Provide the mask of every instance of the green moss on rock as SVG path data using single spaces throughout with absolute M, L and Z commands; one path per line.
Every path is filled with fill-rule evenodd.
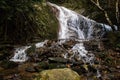
M 74 71 L 68 68 L 63 68 L 65 69 L 55 69 L 47 70 L 40 72 L 40 75 L 33 80 L 81 80 L 79 75 Z

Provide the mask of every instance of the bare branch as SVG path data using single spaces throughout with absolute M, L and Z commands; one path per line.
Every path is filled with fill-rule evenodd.
M 100 6 L 100 4 L 99 0 L 96 0 L 96 2 L 93 0 L 90 1 L 95 5 L 102 11 L 103 11 L 106 19 L 109 24 L 109 25 L 113 26 L 112 22 L 109 17 L 107 11 L 105 11 L 105 9 Z M 115 29 L 113 28 L 112 26 L 113 30 Z
M 111 26 L 113 26 L 112 22 L 109 17 L 107 11 L 104 11 L 104 16 L 105 14 L 106 19 Z
M 120 16 L 119 11 L 119 0 L 116 0 L 116 16 L 117 24 L 120 25 L 120 20 L 118 19 L 120 18 L 119 14 Z
M 99 0 L 97 0 L 97 5 L 101 6 L 100 5 Z
M 99 0 L 96 1 L 98 2 L 96 2 L 93 0 L 90 1 L 97 6 L 100 10 L 104 11 L 104 10 L 100 5 Z

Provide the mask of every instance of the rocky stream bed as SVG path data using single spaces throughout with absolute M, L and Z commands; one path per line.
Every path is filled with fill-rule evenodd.
M 118 48 L 117 50 L 107 49 L 102 46 L 100 49 L 96 41 L 89 41 L 84 42 L 87 50 L 88 50 L 88 53 L 93 53 L 95 56 L 94 64 L 92 65 L 88 64 L 90 63 L 85 63 L 81 60 L 79 60 L 77 56 L 75 56 L 72 58 L 69 57 L 73 54 L 70 50 L 76 43 L 80 43 L 78 41 L 70 40 L 65 43 L 61 45 L 58 44 L 56 40 L 48 40 L 44 45 L 44 47 L 36 48 L 34 43 L 33 45 L 32 43 L 32 47 L 27 50 L 26 51 L 28 57 L 29 57 L 27 61 L 22 63 L 18 62 L 9 61 L 10 57 L 11 59 L 11 54 L 13 54 L 13 51 L 11 47 L 7 47 L 6 50 L 8 49 L 12 50 L 8 53 L 4 51 L 3 52 L 4 47 L 1 47 L 0 56 L 0 80 L 47 80 L 51 78 L 49 78 L 39 79 L 41 78 L 40 76 L 41 72 L 46 71 L 44 70 L 58 69 L 69 70 L 70 69 L 78 73 L 76 74 L 79 74 L 80 78 L 75 80 L 120 80 L 120 51 Z M 98 69 L 101 75 L 99 78 L 97 76 L 96 78 L 97 70 Z M 69 74 L 70 76 L 69 72 L 65 73 L 66 72 L 62 72 L 66 75 L 67 74 Z M 67 53 L 68 58 L 65 58 L 65 54 Z M 69 78 L 67 79 L 63 79 L 66 80 L 70 80 Z M 66 76 L 70 77 L 68 75 Z M 6 55 L 3 54 L 5 53 Z M 54 71 L 53 72 L 55 75 Z M 72 78 L 74 77 L 73 75 Z M 57 79 L 52 79 L 55 80 Z M 59 80 L 61 80 L 60 78 Z M 59 73 L 59 70 L 58 71 Z

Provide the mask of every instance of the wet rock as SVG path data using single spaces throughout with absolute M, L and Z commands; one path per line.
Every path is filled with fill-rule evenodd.
M 120 48 L 116 48 L 114 49 L 118 52 L 120 52 Z
M 49 63 L 46 61 L 41 62 L 39 63 L 39 67 L 43 69 L 49 69 Z
M 4 51 L 0 51 L 0 61 L 4 60 L 8 58 L 10 56 L 11 52 L 7 52 L 5 49 Z
M 13 52 L 14 46 L 13 45 L 5 44 L 4 45 L 0 45 L 0 60 L 4 60 L 8 58 L 6 57 L 9 57 Z
M 99 64 L 99 61 L 95 60 L 94 62 L 95 64 Z
M 3 75 L 0 75 L 0 80 L 4 80 L 3 77 Z
M 117 69 L 120 69 L 120 66 L 116 66 Z
M 37 54 L 41 55 L 48 52 L 48 47 L 40 47 L 42 48 L 37 48 L 36 51 Z
M 9 76 L 4 76 L 4 79 L 7 80 L 13 79 L 11 78 L 14 76 L 11 75 L 7 75 Z
M 114 68 L 112 67 L 108 69 L 110 70 L 108 71 L 112 72 L 116 72 L 117 70 Z
M 49 69 L 62 68 L 66 68 L 66 65 L 65 64 L 57 63 L 50 63 L 49 65 Z
M 78 42 L 74 40 L 70 40 L 68 41 L 67 41 L 64 43 L 63 44 L 64 47 L 67 48 L 72 48 L 77 42 L 78 44 Z
M 53 45 L 49 47 L 42 47 L 35 49 L 35 52 L 32 52 L 28 54 L 29 58 L 29 60 L 35 62 L 39 62 L 43 60 L 48 59 L 50 57 L 57 57 L 61 56 L 61 53 L 65 53 L 63 49 L 62 49 L 57 45 Z
M 0 72 L 4 70 L 4 68 L 0 67 Z
M 21 80 L 21 76 L 18 74 L 14 74 L 12 80 Z
M 2 53 L 0 53 L 0 60 L 3 60 L 6 56 Z
M 67 59 L 60 57 L 49 57 L 48 59 L 50 63 L 60 63 L 65 65 L 66 64 L 71 64 L 71 66 L 75 66 L 84 64 L 83 61 L 79 60 L 81 61 L 76 61 L 68 59 Z
M 50 40 L 46 43 L 46 47 L 50 47 L 55 45 L 57 42 L 57 40 Z
M 63 58 L 59 57 L 49 57 L 51 58 L 47 58 L 52 62 L 55 62 L 66 63 L 68 62 L 68 59 Z
M 43 69 L 40 68 L 40 66 L 34 66 L 34 70 L 35 68 L 36 72 L 39 72 L 43 70 Z
M 88 65 L 88 70 L 91 72 L 96 73 L 97 71 L 94 66 L 92 66 Z
M 58 69 L 46 70 L 39 73 L 41 74 L 34 79 L 35 80 L 81 80 L 80 76 L 74 71 L 72 71 L 72 70 L 68 68 L 63 68 L 65 69 Z M 82 80 L 83 80 L 83 79 L 82 78 Z
M 25 71 L 30 72 L 36 72 L 36 69 L 35 68 L 31 66 L 32 67 L 27 67 L 25 70 Z
M 77 73 L 81 75 L 87 73 L 87 70 L 82 66 L 78 66 L 80 67 L 72 67 L 72 70 L 76 71 Z
M 13 74 L 15 75 L 11 75 L 5 76 L 3 80 L 21 80 L 21 76 L 17 74 Z
M 34 46 L 36 45 L 32 45 L 31 47 L 26 50 L 26 53 L 30 53 L 28 54 L 30 55 L 35 52 L 36 47 Z
M 95 51 L 99 51 L 98 46 L 98 42 L 97 42 L 93 40 L 92 42 L 92 40 L 90 41 L 86 42 L 88 41 L 84 42 L 84 44 L 86 49 L 89 50 Z
M 18 63 L 12 62 L 13 61 L 9 61 L 5 60 L 7 61 L 2 61 L 2 63 L 0 64 L 3 68 L 8 69 L 9 68 L 13 68 L 18 66 Z

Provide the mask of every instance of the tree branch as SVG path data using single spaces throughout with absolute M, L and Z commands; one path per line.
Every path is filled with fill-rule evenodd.
M 99 0 L 96 1 L 98 2 L 96 2 L 93 0 L 90 1 L 97 6 L 101 11 L 105 11 L 104 10 L 100 5 Z
M 103 11 L 105 17 L 107 21 L 114 31 L 114 29 L 113 24 L 108 15 L 107 11 L 105 11 L 105 9 L 100 6 L 99 0 L 96 0 L 96 2 L 93 0 L 90 1 L 95 5 L 102 11 Z
M 116 0 L 116 18 L 118 26 L 119 28 L 120 24 L 120 20 L 119 17 L 120 19 L 119 8 L 119 0 Z

